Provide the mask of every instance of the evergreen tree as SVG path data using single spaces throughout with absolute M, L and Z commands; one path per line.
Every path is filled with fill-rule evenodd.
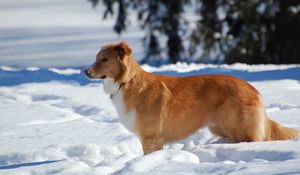
M 175 0 L 171 1 L 167 0 L 153 0 L 149 1 L 139 0 L 126 1 L 127 3 L 123 0 L 103 0 L 103 5 L 104 3 L 106 9 L 104 13 L 104 18 L 106 18 L 108 14 L 115 14 L 112 7 L 114 4 L 118 4 L 118 11 L 117 13 L 118 17 L 114 26 L 114 30 L 119 34 L 126 29 L 127 21 L 126 15 L 127 15 L 126 11 L 129 9 L 135 9 L 138 13 L 138 18 L 141 23 L 142 28 L 147 31 L 144 39 L 144 43 L 147 49 L 146 50 L 145 57 L 142 62 L 144 63 L 149 61 L 154 58 L 158 58 L 160 56 L 160 52 L 164 50 L 163 46 L 159 44 L 158 39 L 159 35 L 166 36 L 167 40 L 165 44 L 167 48 L 170 62 L 175 63 L 182 60 L 182 53 L 184 49 L 182 43 L 182 38 L 179 34 L 183 20 L 181 15 L 183 11 L 183 7 L 187 0 Z M 90 0 L 95 7 L 99 2 L 99 0 Z
M 139 0 L 133 0 L 129 1 L 121 0 L 102 0 L 105 7 L 104 16 L 116 13 L 113 9 L 114 4 L 118 4 L 117 14 L 117 18 L 114 29 L 119 34 L 126 29 L 128 24 L 127 15 L 127 11 L 132 9 L 137 12 L 140 23 L 146 34 L 143 40 L 146 48 L 143 63 L 148 63 L 161 58 L 161 52 L 168 53 L 169 60 L 173 63 L 183 60 L 184 50 L 188 50 L 191 57 L 197 57 L 198 61 L 210 60 L 210 62 L 219 63 L 223 62 L 228 63 L 242 62 L 251 64 L 266 63 L 272 63 L 276 64 L 287 63 L 300 63 L 300 0 L 286 0 L 282 1 L 274 0 L 202 0 L 198 1 L 182 0 L 153 0 L 149 1 Z M 193 4 L 196 6 L 195 13 L 199 19 L 194 28 L 188 28 L 183 17 L 185 7 L 190 10 Z M 189 33 L 188 49 L 183 47 L 183 41 L 187 41 L 183 33 Z M 99 0 L 90 0 L 95 7 L 99 2 Z M 166 43 L 162 43 L 161 37 L 166 37 Z M 201 50 L 201 56 L 194 54 Z
M 251 0 L 236 1 L 216 0 L 212 1 L 208 0 L 202 0 L 198 11 L 201 18 L 198 22 L 196 28 L 191 36 L 191 54 L 195 51 L 195 47 L 202 43 L 204 47 L 204 53 L 201 57 L 211 57 L 211 53 L 217 54 L 216 58 L 222 60 L 224 59 L 225 63 L 231 63 L 240 62 L 252 64 L 265 63 L 272 63 L 276 64 L 283 63 L 300 63 L 299 41 L 300 22 L 299 7 L 299 0 L 288 0 L 284 1 L 268 0 L 259 0 L 255 1 Z M 295 7 L 298 11 L 291 11 Z

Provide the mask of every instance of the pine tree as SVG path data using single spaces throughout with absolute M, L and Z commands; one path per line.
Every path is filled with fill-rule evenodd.
M 127 15 L 126 11 L 130 8 L 136 10 L 138 13 L 138 18 L 141 23 L 142 28 L 147 31 L 144 39 L 144 43 L 146 47 L 145 57 L 142 63 L 148 62 L 152 59 L 156 59 L 160 56 L 160 52 L 164 49 L 162 45 L 167 45 L 168 54 L 171 63 L 175 63 L 178 61 L 182 60 L 182 54 L 183 50 L 182 39 L 179 33 L 181 29 L 182 16 L 181 15 L 183 11 L 182 7 L 188 0 L 175 0 L 171 1 L 167 0 L 156 0 L 148 1 L 138 0 L 126 1 L 127 3 L 123 0 L 103 0 L 103 4 L 105 5 L 106 9 L 104 13 L 104 18 L 106 18 L 108 14 L 115 14 L 112 7 L 115 3 L 119 5 L 118 6 L 117 18 L 114 30 L 119 34 L 126 29 L 127 21 Z M 158 39 L 158 35 L 162 35 L 167 37 L 167 43 L 160 45 Z M 99 2 L 99 0 L 90 0 L 95 7 Z
M 209 0 L 192 1 L 188 0 L 153 0 L 149 1 L 139 0 L 133 0 L 129 1 L 121 0 L 102 0 L 105 7 L 104 17 L 116 13 L 113 9 L 114 4 L 118 4 L 117 18 L 114 29 L 118 34 L 123 32 L 128 24 L 127 11 L 132 10 L 136 11 L 142 28 L 145 32 L 144 42 L 145 48 L 145 57 L 142 63 L 157 62 L 161 59 L 161 53 L 167 53 L 169 58 L 170 62 L 174 63 L 178 61 L 183 61 L 184 50 L 188 50 L 191 57 L 197 57 L 198 61 L 208 60 L 214 63 L 230 63 L 240 62 L 252 64 L 265 63 L 272 63 L 276 64 L 287 63 L 300 63 L 300 4 L 299 0 L 286 0 L 282 1 L 270 0 Z M 187 21 L 183 18 L 184 8 L 190 9 L 191 4 L 196 6 L 195 12 L 199 19 L 194 28 L 186 28 Z M 183 41 L 187 41 L 189 44 L 188 48 L 183 48 Z M 90 0 L 95 7 L 100 1 L 98 0 Z M 183 33 L 190 33 L 189 41 Z M 200 56 L 195 54 L 198 50 L 202 51 Z M 166 42 L 162 43 L 162 37 L 166 37 Z
M 272 63 L 276 64 L 285 63 L 300 63 L 300 45 L 296 43 L 300 40 L 300 19 L 299 10 L 296 12 L 291 12 L 291 9 L 299 7 L 299 0 L 276 1 L 270 0 L 261 0 L 257 1 L 249 0 L 238 1 L 230 0 L 232 1 L 218 0 L 213 1 L 207 0 L 203 0 L 199 7 L 199 14 L 201 18 L 198 22 L 196 28 L 191 36 L 191 53 L 195 52 L 197 46 L 203 43 L 204 51 L 203 57 L 212 57 L 212 53 L 217 59 L 224 60 L 225 63 L 231 63 L 240 62 L 252 64 L 265 63 Z
M 274 17 L 267 22 L 266 20 L 267 26 L 267 33 L 269 37 L 266 44 L 266 52 L 268 53 L 267 57 L 269 62 L 277 64 L 288 63 L 300 63 L 300 43 L 299 45 L 300 37 L 300 0 L 287 0 L 283 1 L 278 1 L 276 8 L 272 10 L 277 10 Z

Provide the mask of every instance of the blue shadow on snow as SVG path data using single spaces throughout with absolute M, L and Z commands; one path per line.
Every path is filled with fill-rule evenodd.
M 42 68 L 36 71 L 23 70 L 15 71 L 7 71 L 0 69 L 0 86 L 9 86 L 18 85 L 26 83 L 35 83 L 54 81 L 59 81 L 76 82 L 81 85 L 85 85 L 94 82 L 87 79 L 83 74 L 84 73 L 67 75 L 61 74 L 51 71 L 46 68 Z M 290 68 L 282 70 L 270 70 L 266 71 L 252 72 L 240 70 L 236 70 L 220 68 L 207 68 L 199 70 L 191 71 L 189 72 L 179 73 L 175 71 L 167 71 L 155 72 L 153 73 L 177 76 L 204 75 L 205 74 L 225 74 L 234 76 L 238 77 L 247 81 L 257 81 L 274 80 L 287 79 L 300 80 L 300 67 L 295 68 Z M 83 70 L 82 66 L 79 70 Z
M 64 160 L 66 159 L 62 159 L 60 160 L 56 160 L 36 162 L 23 163 L 11 165 L 0 166 L 0 170 L 7 169 L 14 169 L 22 167 L 34 166 L 47 164 L 59 162 Z

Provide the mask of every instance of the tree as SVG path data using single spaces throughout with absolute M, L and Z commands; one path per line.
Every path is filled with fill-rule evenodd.
M 184 49 L 182 43 L 182 38 L 179 34 L 182 25 L 180 24 L 184 21 L 181 15 L 183 11 L 182 7 L 188 0 L 175 0 L 171 1 L 167 0 L 155 0 L 149 1 L 137 0 L 127 1 L 127 5 L 124 0 L 103 0 L 103 5 L 104 3 L 106 9 L 104 13 L 104 18 L 106 18 L 108 14 L 114 14 L 113 5 L 116 4 L 118 5 L 117 19 L 114 28 L 115 31 L 119 34 L 126 29 L 126 17 L 127 13 L 125 12 L 129 9 L 133 9 L 136 10 L 138 14 L 138 18 L 141 23 L 141 27 L 146 31 L 146 35 L 143 39 L 147 49 L 145 54 L 145 58 L 143 59 L 142 63 L 148 62 L 152 59 L 158 58 L 163 48 L 159 43 L 157 38 L 160 37 L 157 35 L 163 35 L 167 37 L 167 40 L 165 44 L 167 46 L 168 54 L 171 63 L 175 63 L 182 60 L 182 53 Z M 95 7 L 99 2 L 99 0 L 90 0 Z
M 299 10 L 296 12 L 291 9 L 299 7 L 299 0 L 274 1 L 275 0 L 259 0 L 255 1 L 251 0 L 236 1 L 216 0 L 212 1 L 208 0 L 202 0 L 198 8 L 198 13 L 202 18 L 198 21 L 197 26 L 191 37 L 191 54 L 200 43 L 204 48 L 204 53 L 202 57 L 209 57 L 211 53 L 217 54 L 216 59 L 224 60 L 225 63 L 230 63 L 240 62 L 252 64 L 265 63 L 272 63 L 276 64 L 287 63 L 300 63 L 300 47 L 299 43 L 300 19 Z
M 161 53 L 163 52 L 168 54 L 170 62 L 184 61 L 185 51 L 188 50 L 190 58 L 195 58 L 200 62 L 207 61 L 217 63 L 230 63 L 240 62 L 252 64 L 265 63 L 272 63 L 276 64 L 287 63 L 300 63 L 300 44 L 298 44 L 300 39 L 300 15 L 299 0 L 287 0 L 283 1 L 269 0 L 245 0 L 241 1 L 237 0 L 202 0 L 198 1 L 182 0 L 153 0 L 149 1 L 139 0 L 123 1 L 125 0 L 102 0 L 105 7 L 104 17 L 116 13 L 118 17 L 114 26 L 114 30 L 119 34 L 125 30 L 128 24 L 127 13 L 128 9 L 136 11 L 142 28 L 146 33 L 143 40 L 146 48 L 145 53 L 145 57 L 141 63 L 146 63 L 161 59 Z M 189 21 L 185 20 L 183 16 L 185 8 L 190 10 L 194 5 L 196 9 L 194 13 L 198 18 L 198 22 Z M 187 22 L 196 24 L 194 28 L 187 27 Z M 95 7 L 99 2 L 99 0 L 90 0 Z M 183 41 L 189 42 L 188 46 L 183 47 Z M 114 4 L 118 5 L 117 12 L 114 11 Z M 162 44 L 162 37 L 166 37 L 166 42 Z M 188 32 L 188 36 L 182 34 Z

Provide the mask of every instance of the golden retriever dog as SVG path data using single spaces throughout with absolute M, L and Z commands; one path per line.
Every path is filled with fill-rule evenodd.
M 108 44 L 103 47 L 97 55 L 96 61 L 84 71 L 87 77 L 91 79 L 103 79 L 104 91 L 109 94 L 112 101 L 118 113 L 121 123 L 130 131 L 134 133 L 140 138 L 143 147 L 144 155 L 157 150 L 161 150 L 166 143 L 173 142 L 184 138 L 192 134 L 200 128 L 207 126 L 213 134 L 222 137 L 227 138 L 235 142 L 250 142 L 292 139 L 299 136 L 299 132 L 293 129 L 282 126 L 268 117 L 260 94 L 254 87 L 241 79 L 226 75 L 203 75 L 180 77 L 161 75 L 150 73 L 143 70 L 131 56 L 132 49 L 124 42 L 116 44 Z

